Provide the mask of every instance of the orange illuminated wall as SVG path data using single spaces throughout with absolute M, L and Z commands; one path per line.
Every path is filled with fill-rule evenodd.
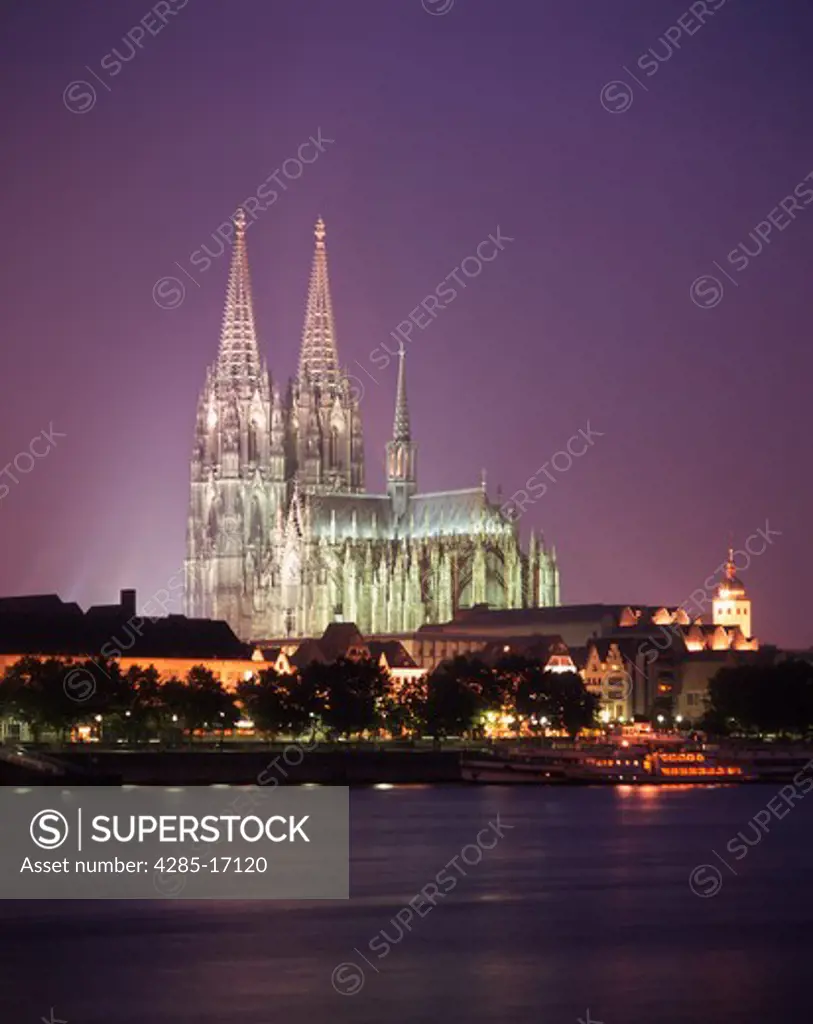
M 154 666 L 163 682 L 173 677 L 183 681 L 192 667 L 202 666 L 210 670 L 220 679 L 227 690 L 233 691 L 240 682 L 246 680 L 263 669 L 272 666 L 260 660 L 238 659 L 173 658 L 121 657 L 118 662 L 123 672 L 136 665 L 146 668 Z M 56 657 L 66 661 L 80 662 L 91 659 L 78 656 L 50 655 L 33 654 L 10 654 L 0 655 L 0 675 L 22 657 L 31 656 L 46 660 L 51 657 Z
M 713 621 L 714 625 L 731 626 L 739 626 L 743 634 L 747 638 L 751 637 L 751 601 L 746 597 L 737 593 L 729 593 L 722 585 L 713 599 Z

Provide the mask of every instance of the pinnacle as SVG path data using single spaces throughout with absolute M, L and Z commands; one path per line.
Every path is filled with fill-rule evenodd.
M 300 359 L 299 375 L 301 381 L 308 377 L 312 383 L 321 387 L 330 387 L 339 382 L 339 372 L 336 339 L 328 274 L 324 222 L 320 216 L 315 227 L 316 242 L 308 293 Z
M 405 352 L 402 344 L 399 349 L 399 358 L 395 415 L 393 431 L 393 441 L 410 441 L 411 435 L 409 414 L 406 390 L 405 367 Z
M 256 383 L 260 375 L 260 361 L 256 337 L 248 260 L 245 239 L 246 218 L 243 210 L 238 208 L 233 218 L 236 229 L 229 275 L 217 365 L 217 376 L 221 382 Z

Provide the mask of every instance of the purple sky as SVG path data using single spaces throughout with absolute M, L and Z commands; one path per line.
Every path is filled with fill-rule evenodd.
M 373 370 L 362 402 L 370 487 L 381 488 L 384 444 L 391 428 L 395 370 L 376 371 L 368 354 L 498 226 L 515 240 L 409 345 L 408 382 L 422 489 L 470 487 L 486 468 L 491 493 L 512 494 L 587 423 L 604 434 L 522 517 L 558 545 L 565 601 L 680 603 L 719 565 L 731 533 L 737 546 L 767 522 L 782 535 L 742 573 L 754 603 L 754 631 L 763 640 L 804 647 L 813 643 L 807 596 L 813 569 L 810 540 L 810 320 L 813 204 L 783 216 L 747 268 L 726 258 L 768 215 L 813 169 L 809 59 L 813 10 L 795 0 L 729 0 L 701 26 L 692 16 L 669 34 L 678 47 L 663 64 L 641 55 L 669 53 L 660 38 L 690 7 L 684 0 L 456 1 L 446 14 L 431 16 L 418 0 L 191 0 L 162 26 L 145 0 L 8 1 L 0 15 L 3 76 L 1 194 L 3 209 L 1 465 L 11 461 L 49 424 L 64 435 L 0 500 L 0 594 L 52 591 L 84 604 L 114 600 L 120 587 L 136 586 L 142 601 L 166 584 L 183 559 L 195 400 L 217 344 L 229 254 L 189 282 L 179 308 L 160 309 L 151 296 L 156 280 L 179 271 L 233 210 L 319 130 L 333 142 L 248 230 L 260 344 L 280 382 L 295 369 L 317 214 L 325 218 L 341 359 Z M 624 66 L 637 75 L 629 110 L 610 113 L 599 99 L 605 82 L 630 80 Z M 722 302 L 702 309 L 689 298 L 693 280 L 710 272 L 724 283 Z M 62 93 L 76 79 L 94 83 L 98 102 L 84 114 L 67 110 Z M 142 20 L 159 29 L 116 74 L 114 50 L 130 55 L 123 37 Z M 605 93 L 607 105 L 624 106 L 625 92 L 616 84 Z M 87 104 L 87 86 L 76 86 L 67 103 Z M 714 299 L 713 284 L 701 283 L 698 299 Z M 424 0 L 438 11 L 450 0 Z

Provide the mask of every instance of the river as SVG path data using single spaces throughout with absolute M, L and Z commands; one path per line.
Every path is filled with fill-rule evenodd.
M 0 910 L 0 1021 L 33 1024 L 51 1017 L 74 1024 L 312 1024 L 437 1022 L 535 1024 L 634 1024 L 736 1021 L 741 1024 L 806 1018 L 811 956 L 813 795 L 771 821 L 764 835 L 749 824 L 778 786 L 601 788 L 413 786 L 352 791 L 352 900 L 341 902 L 5 902 Z M 726 844 L 742 832 L 752 844 L 737 861 Z M 442 891 L 427 901 L 413 898 L 432 881 Z

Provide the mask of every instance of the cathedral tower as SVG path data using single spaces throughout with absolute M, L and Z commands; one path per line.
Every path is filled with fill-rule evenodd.
M 241 636 L 250 633 L 254 617 L 255 589 L 259 583 L 260 568 L 269 540 L 269 527 L 285 500 L 284 461 L 284 408 L 279 394 L 271 390 L 267 368 L 259 357 L 245 237 L 246 219 L 241 209 L 234 217 L 235 236 L 217 359 L 207 370 L 205 385 L 199 397 L 191 470 L 191 490 L 187 534 L 185 607 L 187 615 L 227 619 Z
M 324 223 L 320 217 L 315 226 L 315 248 L 307 300 L 298 374 L 291 389 L 290 412 L 289 473 L 296 476 L 305 493 L 363 492 L 364 488 L 364 460 L 360 410 L 346 377 L 340 372 L 329 282 Z

